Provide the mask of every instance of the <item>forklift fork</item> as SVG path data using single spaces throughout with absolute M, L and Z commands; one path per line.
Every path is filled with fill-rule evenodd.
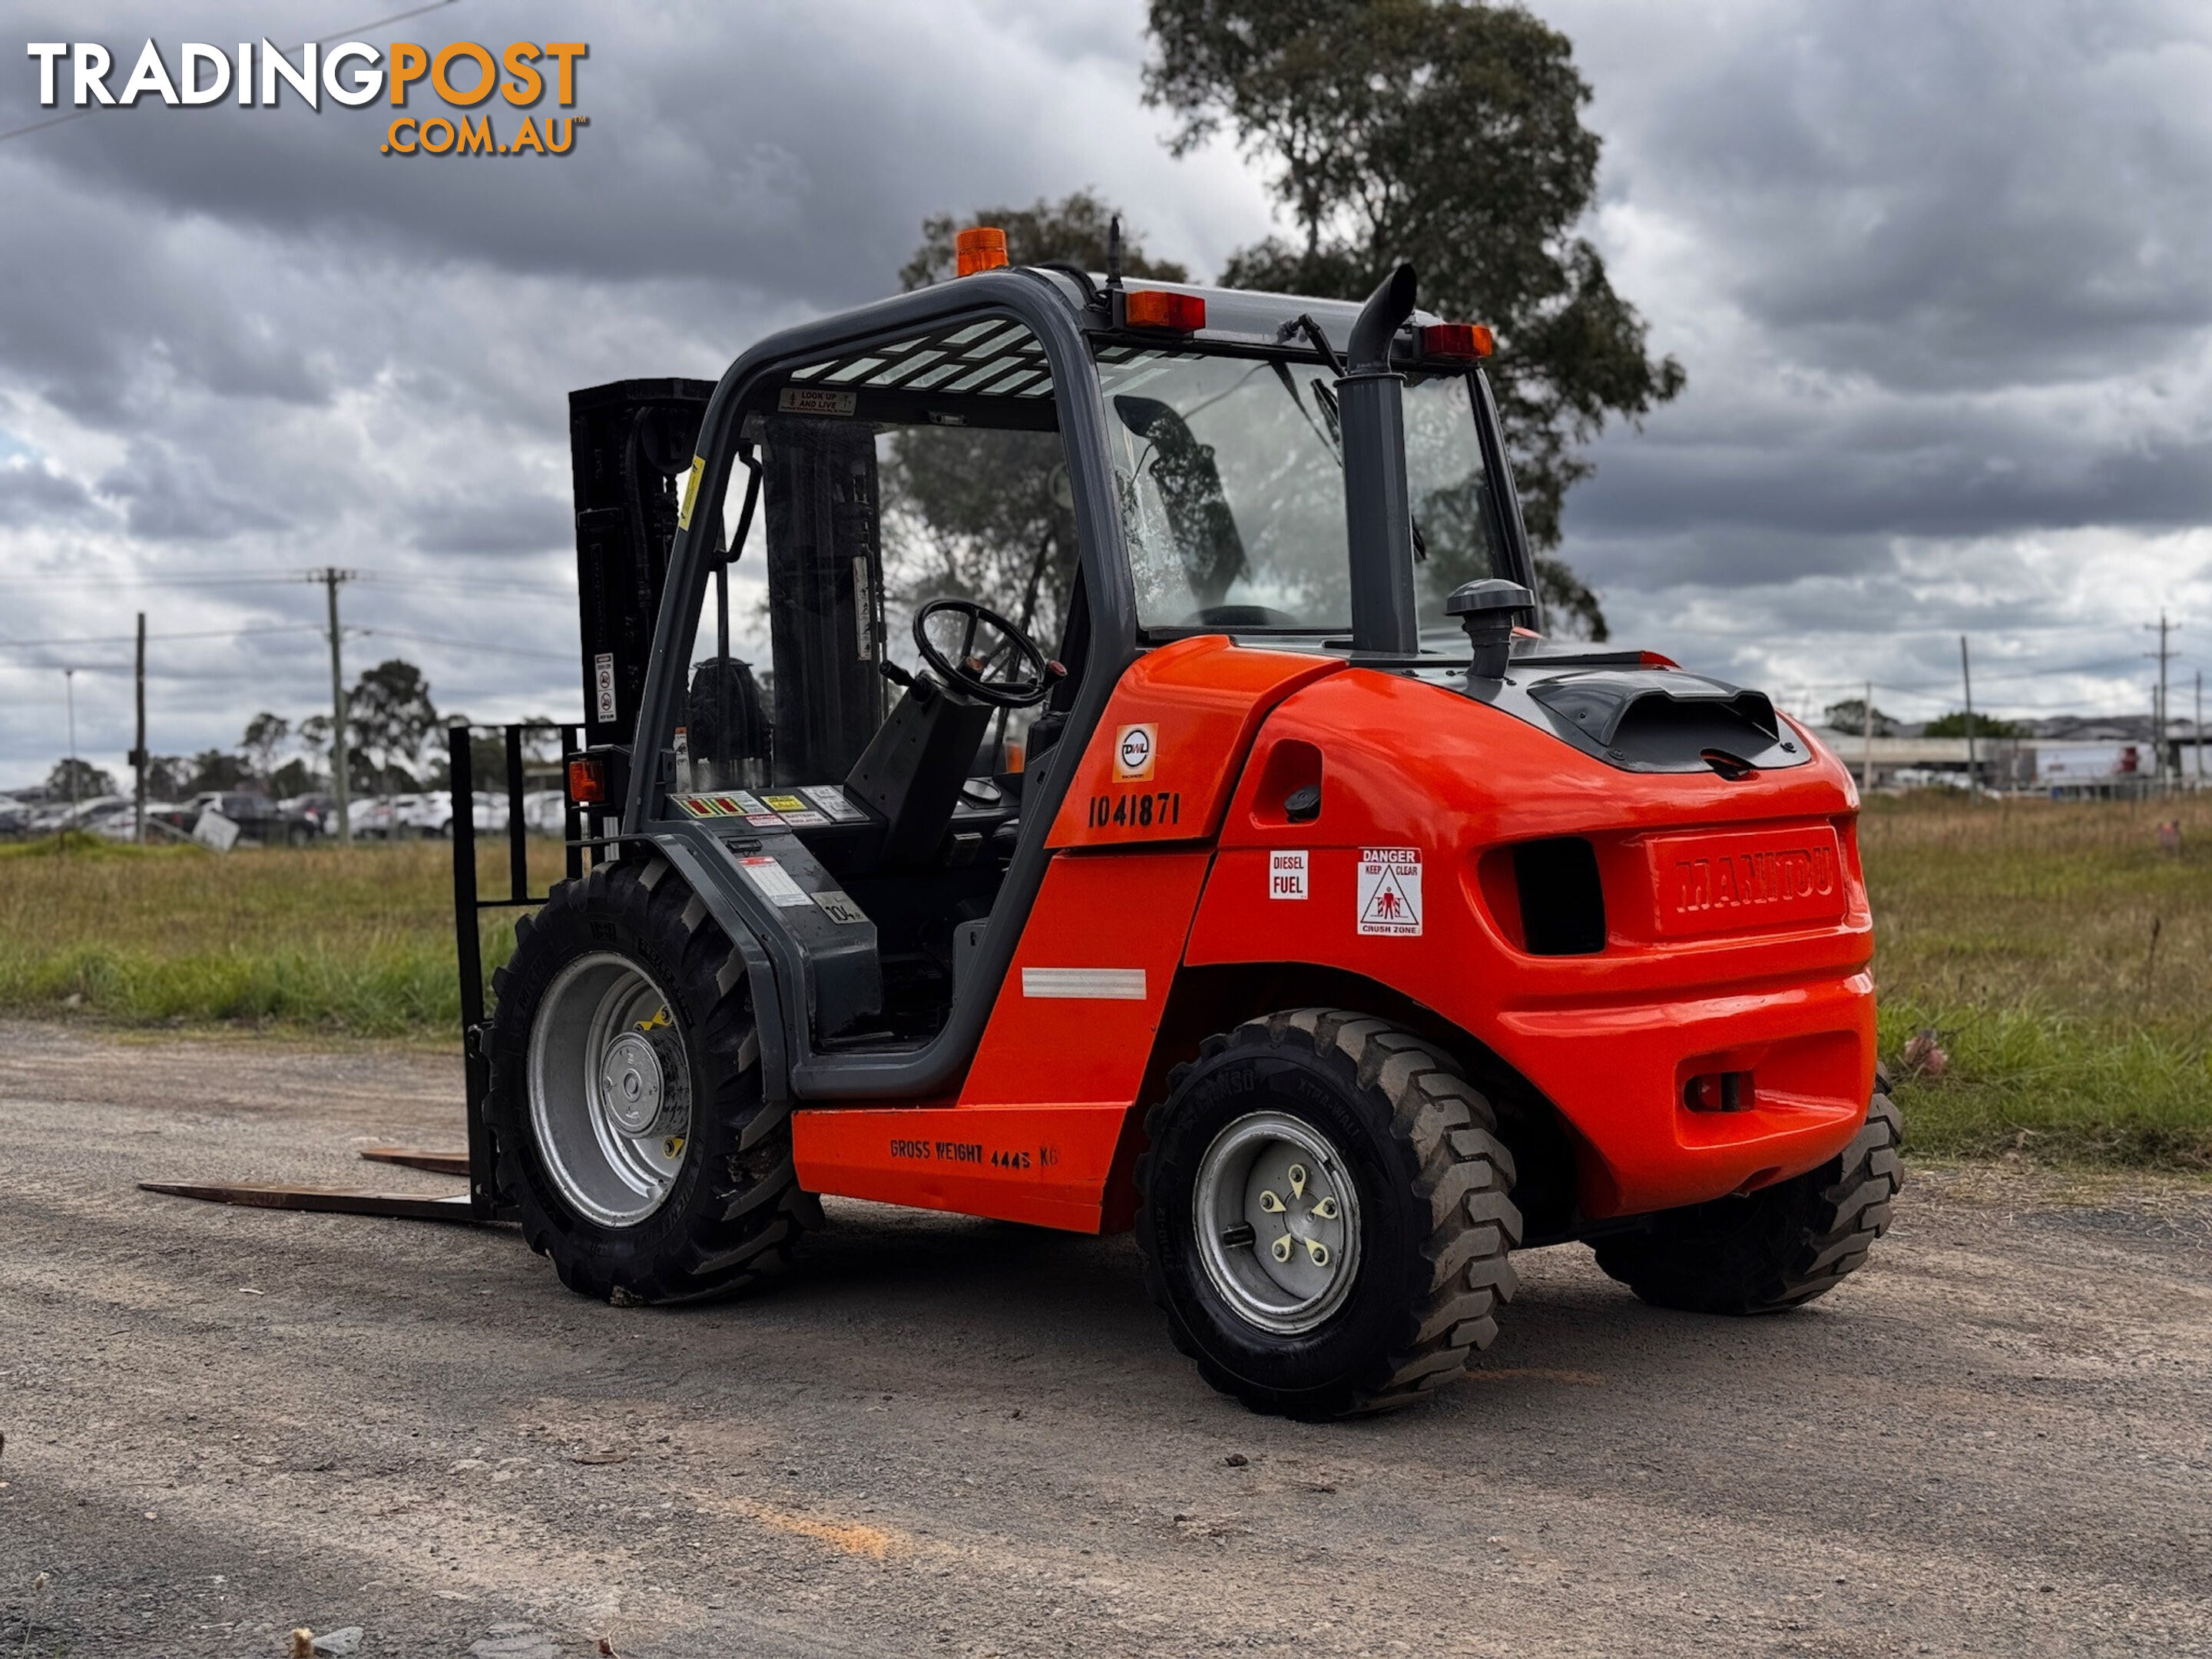
M 524 739 L 527 731 L 556 730 L 563 758 L 578 747 L 578 726 L 517 723 L 497 728 L 503 740 L 507 799 L 507 893 L 488 898 L 478 892 L 471 731 L 460 724 L 448 728 L 448 742 L 455 933 L 465 1071 L 465 1147 L 458 1151 L 379 1145 L 360 1150 L 362 1160 L 466 1179 L 467 1190 L 442 1197 L 260 1182 L 140 1182 L 141 1190 L 242 1206 L 480 1224 L 507 1218 L 497 1196 L 485 1107 L 490 1080 L 479 920 L 483 910 L 538 907 L 550 896 L 529 893 Z M 565 879 L 579 879 L 603 855 L 608 839 L 584 832 L 605 827 L 568 797 L 563 769 Z

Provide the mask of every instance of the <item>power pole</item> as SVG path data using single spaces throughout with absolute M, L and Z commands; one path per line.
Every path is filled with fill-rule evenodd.
M 2203 717 L 2203 672 L 2199 669 L 2195 674 L 2195 708 L 2193 722 L 2195 769 L 2197 785 L 2200 790 L 2203 786 L 2205 737 Z
M 1970 798 L 1974 792 L 1978 774 L 1975 724 L 1971 685 L 1971 671 L 1966 635 L 1961 635 L 1960 640 L 1965 697 L 1964 726 L 1967 749 L 1967 781 Z
M 76 736 L 74 718 L 73 681 L 76 668 L 64 668 L 65 696 L 68 711 L 69 750 L 68 775 L 70 811 L 70 818 L 64 828 L 73 828 L 78 801 Z
M 135 843 L 143 847 L 146 838 L 147 774 L 148 762 L 145 694 L 146 637 L 145 613 L 137 612 L 135 678 L 136 713 L 136 742 L 131 758 L 135 771 L 134 798 Z
M 349 759 L 347 736 L 347 708 L 342 665 L 342 631 L 339 621 L 338 591 L 341 585 L 356 578 L 355 571 L 328 567 L 308 574 L 307 580 L 322 583 L 326 588 L 332 701 L 332 770 L 340 842 L 349 848 L 351 843 L 349 793 Z
M 2157 656 L 2159 676 L 2155 695 L 2153 728 L 2153 742 L 2155 778 L 2162 784 L 2166 775 L 2165 743 L 2169 717 L 2168 660 L 2169 657 L 2168 640 L 2171 626 L 2162 608 L 2155 629 L 2159 637 Z
M 1873 755 L 1873 711 L 1871 701 L 1871 681 L 1864 683 L 1863 706 L 1863 793 L 1871 793 L 1874 775 Z

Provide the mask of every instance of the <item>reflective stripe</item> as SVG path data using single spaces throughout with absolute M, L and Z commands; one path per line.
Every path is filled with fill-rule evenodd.
M 1146 969 L 1138 969 L 1025 968 L 1021 971 L 1024 997 L 1091 1000 L 1146 1000 L 1147 996 Z

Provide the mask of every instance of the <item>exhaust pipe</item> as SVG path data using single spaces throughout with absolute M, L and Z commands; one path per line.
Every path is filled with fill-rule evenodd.
M 1406 470 L 1402 377 L 1389 369 L 1390 343 L 1413 309 L 1417 283 L 1413 266 L 1401 263 L 1369 296 L 1351 331 L 1346 374 L 1335 381 L 1342 425 L 1353 651 L 1361 655 L 1413 656 L 1419 650 L 1408 483 Z

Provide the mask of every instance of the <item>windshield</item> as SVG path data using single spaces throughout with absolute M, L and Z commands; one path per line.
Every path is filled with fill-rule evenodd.
M 1344 631 L 1351 622 L 1340 435 L 1332 370 L 1314 363 L 1114 348 L 1101 353 L 1099 371 L 1140 625 L 1147 629 L 1216 628 L 1237 631 Z M 1455 642 L 1459 629 L 1443 613 L 1443 597 L 1467 580 L 1509 574 L 1501 554 L 1468 374 L 1407 375 L 1405 416 L 1421 631 Z

